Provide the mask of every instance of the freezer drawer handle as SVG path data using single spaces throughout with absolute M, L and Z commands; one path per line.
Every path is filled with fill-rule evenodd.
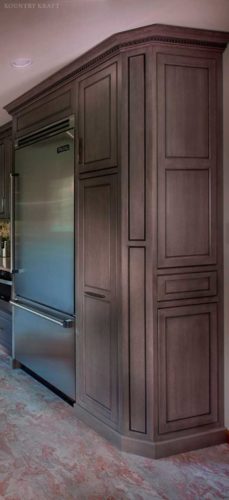
M 64 328 L 69 328 L 73 327 L 74 323 L 74 320 L 70 318 L 65 318 L 62 320 L 58 319 L 53 316 L 47 315 L 40 312 L 34 309 L 28 307 L 17 302 L 12 300 L 10 303 L 12 305 L 36 315 L 42 318 L 52 322 L 61 326 Z

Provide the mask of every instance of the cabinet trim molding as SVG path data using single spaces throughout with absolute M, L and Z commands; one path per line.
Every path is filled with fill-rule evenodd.
M 79 57 L 72 63 L 71 63 L 27 92 L 4 107 L 9 114 L 14 114 L 23 106 L 33 99 L 39 97 L 44 92 L 50 90 L 58 84 L 62 84 L 67 83 L 70 79 L 74 79 L 81 73 L 88 70 L 92 67 L 124 50 L 128 50 L 131 46 L 135 47 L 141 44 L 170 44 L 176 46 L 196 46 L 202 49 L 211 49 L 222 52 L 225 48 L 229 40 L 229 34 L 226 32 L 221 32 L 210 30 L 204 30 L 193 28 L 188 28 L 159 24 L 155 24 L 148 26 L 134 29 L 130 31 L 125 31 L 111 36 L 88 51 Z

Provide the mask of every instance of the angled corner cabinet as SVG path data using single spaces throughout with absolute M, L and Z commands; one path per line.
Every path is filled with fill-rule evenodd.
M 225 440 L 223 421 L 223 269 L 222 240 L 222 54 L 229 39 L 229 33 L 160 25 L 152 25 L 112 36 L 6 107 L 13 117 L 14 139 L 75 113 L 76 121 L 75 194 L 75 227 L 76 397 L 75 414 L 124 450 L 156 458 L 183 451 L 219 443 Z

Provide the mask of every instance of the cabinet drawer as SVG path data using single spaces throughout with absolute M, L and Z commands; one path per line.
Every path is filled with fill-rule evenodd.
M 162 276 L 158 277 L 158 301 L 168 300 L 172 300 L 186 298 L 191 298 L 209 296 L 213 296 L 217 294 L 217 272 L 205 272 L 201 273 L 177 274 L 172 275 Z

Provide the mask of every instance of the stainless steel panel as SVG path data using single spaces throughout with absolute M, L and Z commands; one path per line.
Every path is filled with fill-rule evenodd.
M 74 129 L 66 131 L 19 149 L 15 150 L 15 174 L 19 174 L 15 179 L 15 266 L 18 272 L 15 276 L 15 295 L 50 307 L 70 314 L 74 314 L 74 175 Z
M 32 312 L 13 306 L 13 357 L 44 379 L 73 400 L 75 400 L 75 341 L 74 328 L 65 328 L 42 317 L 33 314 Z

